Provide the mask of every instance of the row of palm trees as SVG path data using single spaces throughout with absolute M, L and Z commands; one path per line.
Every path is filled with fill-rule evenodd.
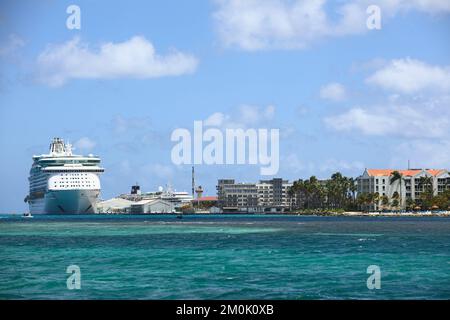
M 421 192 L 417 199 L 413 199 L 409 197 L 405 199 L 404 206 L 399 192 L 394 192 L 390 200 L 387 195 L 380 196 L 379 192 L 373 193 L 360 193 L 357 198 L 357 203 L 360 209 L 369 211 L 376 206 L 381 210 L 400 210 L 404 208 L 409 211 L 420 210 L 432 210 L 437 209 L 446 210 L 450 209 L 450 188 L 444 192 L 435 196 L 433 192 L 428 190 Z
M 331 178 L 327 180 L 319 180 L 314 176 L 311 177 L 305 180 L 300 179 L 294 182 L 292 186 L 288 190 L 288 196 L 291 200 L 291 209 L 324 209 L 329 210 L 344 209 L 348 210 L 352 209 L 356 209 L 356 195 L 357 187 L 355 179 L 343 176 L 341 173 L 337 172 L 331 176 Z

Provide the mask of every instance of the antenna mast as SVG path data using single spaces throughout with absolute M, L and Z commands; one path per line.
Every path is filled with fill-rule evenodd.
M 192 166 L 192 196 L 194 200 L 195 196 L 194 198 L 195 189 L 195 181 L 194 170 L 194 166 Z

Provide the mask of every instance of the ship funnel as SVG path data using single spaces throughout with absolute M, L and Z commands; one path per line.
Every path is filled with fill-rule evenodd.
M 55 137 L 50 145 L 50 153 L 53 154 L 59 154 L 64 153 L 65 149 L 63 140 L 60 138 Z
M 72 146 L 69 144 L 65 145 L 63 139 L 56 137 L 55 137 L 50 145 L 50 154 L 53 156 L 68 156 L 72 155 Z

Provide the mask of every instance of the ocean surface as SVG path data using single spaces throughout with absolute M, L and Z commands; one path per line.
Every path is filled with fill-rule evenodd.
M 0 215 L 0 299 L 450 299 L 450 219 L 435 217 L 344 217 L 254 216 L 219 215 L 215 216 L 185 216 L 181 219 L 171 216 L 39 216 L 29 219 L 18 216 Z M 79 266 L 81 275 L 81 289 L 69 290 L 66 283 L 70 274 L 65 272 L 70 265 Z M 369 290 L 367 284 L 369 265 L 379 266 L 381 273 L 381 288 Z

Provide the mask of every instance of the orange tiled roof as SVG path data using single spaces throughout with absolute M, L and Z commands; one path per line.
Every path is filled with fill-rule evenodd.
M 367 169 L 369 176 L 390 176 L 394 171 L 398 171 L 401 175 L 406 176 L 413 176 L 421 172 L 423 170 L 421 169 L 400 170 L 388 169 Z M 435 176 L 446 170 L 440 169 L 427 169 L 426 171 L 432 175 Z
M 434 176 L 436 176 L 446 170 L 440 169 L 428 169 L 427 171 Z

